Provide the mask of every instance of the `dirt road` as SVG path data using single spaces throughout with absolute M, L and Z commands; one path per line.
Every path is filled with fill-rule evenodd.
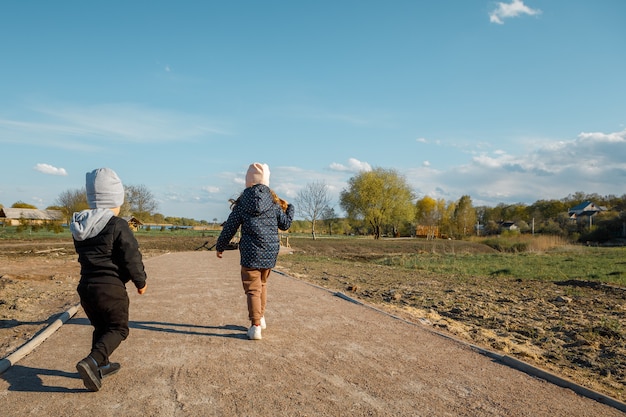
M 270 279 L 267 317 L 268 327 L 261 341 L 248 341 L 245 334 L 248 323 L 244 296 L 239 279 L 238 252 L 229 250 L 221 261 L 211 251 L 175 253 L 148 259 L 149 290 L 143 297 L 131 291 L 131 334 L 111 358 L 122 363 L 122 371 L 104 381 L 103 388 L 98 393 L 86 392 L 74 365 L 88 352 L 91 329 L 82 310 L 32 352 L 0 376 L 0 400 L 3 416 L 53 415 L 58 416 L 108 416 L 131 415 L 160 416 L 611 416 L 623 416 L 618 410 L 504 365 L 456 341 L 434 333 L 429 328 L 408 323 L 286 276 L 274 273 Z

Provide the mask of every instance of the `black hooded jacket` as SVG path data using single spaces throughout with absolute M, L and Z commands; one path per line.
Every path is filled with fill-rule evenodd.
M 88 283 L 104 283 L 124 286 L 127 282 L 132 281 L 137 289 L 142 289 L 146 283 L 146 275 L 138 243 L 133 233 L 124 219 L 113 215 L 106 222 L 102 221 L 98 222 L 104 227 L 98 231 L 99 227 L 90 229 L 83 226 L 94 223 L 90 218 L 98 218 L 93 215 L 94 209 L 75 214 L 71 227 L 74 239 L 74 244 L 81 267 L 81 284 Z M 90 233 L 84 234 L 80 233 L 81 226 Z

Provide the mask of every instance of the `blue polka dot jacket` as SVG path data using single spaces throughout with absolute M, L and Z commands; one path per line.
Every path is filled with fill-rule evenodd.
M 241 226 L 241 235 L 239 246 L 241 266 L 252 268 L 271 268 L 275 266 L 280 246 L 278 230 L 288 230 L 291 225 L 295 209 L 290 203 L 285 211 L 273 200 L 270 188 L 261 183 L 245 189 L 234 206 L 227 220 L 224 225 L 216 244 L 216 251 L 223 252 L 237 231 Z

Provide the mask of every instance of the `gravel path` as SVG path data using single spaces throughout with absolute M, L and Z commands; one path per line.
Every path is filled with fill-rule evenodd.
M 74 366 L 88 352 L 91 328 L 81 310 L 37 348 L 0 376 L 0 398 L 3 416 L 109 416 L 132 415 L 157 416 L 566 416 L 624 416 L 621 411 L 502 364 L 462 343 L 435 333 L 427 327 L 408 323 L 276 272 L 270 276 L 267 318 L 268 326 L 261 341 L 248 341 L 245 334 L 248 324 L 245 300 L 239 277 L 238 252 L 229 250 L 221 261 L 217 259 L 214 252 L 198 251 L 163 255 L 146 261 L 149 283 L 148 292 L 141 297 L 131 290 L 131 335 L 112 356 L 112 360 L 121 362 L 123 370 L 105 380 L 98 393 L 86 392 Z

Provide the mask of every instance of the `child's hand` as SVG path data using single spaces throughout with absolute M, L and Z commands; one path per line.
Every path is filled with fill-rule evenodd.
M 147 282 L 142 288 L 138 289 L 137 290 L 138 294 L 142 295 L 146 292 L 147 286 Z
M 223 252 L 216 252 L 216 254 L 218 258 L 222 258 L 222 256 Z

